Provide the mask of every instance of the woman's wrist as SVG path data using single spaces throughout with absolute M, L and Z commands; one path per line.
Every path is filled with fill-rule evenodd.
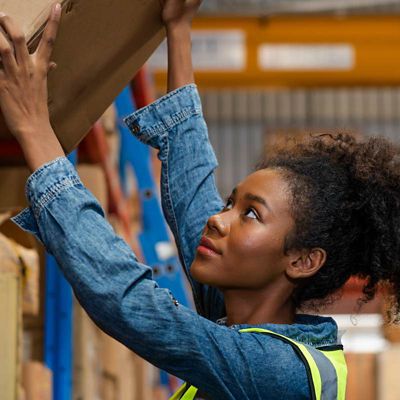
M 169 92 L 183 86 L 194 82 L 194 77 L 191 52 L 191 29 L 190 24 L 171 25 L 167 27 L 168 51 L 168 92 Z
M 191 31 L 191 26 L 192 28 L 191 22 L 185 21 L 173 21 L 175 22 L 170 22 L 165 24 L 166 32 L 167 32 L 167 36 L 173 36 L 177 35 L 188 34 L 190 35 Z
M 40 126 L 30 129 L 26 129 L 20 132 L 16 136 L 23 152 L 29 168 L 32 172 L 34 171 L 44 164 L 57 158 L 65 156 L 65 153 L 61 145 L 50 124 L 47 126 Z

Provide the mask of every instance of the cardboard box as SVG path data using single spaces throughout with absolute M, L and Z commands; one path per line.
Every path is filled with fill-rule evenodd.
M 394 344 L 379 355 L 378 360 L 378 395 L 377 399 L 382 400 L 398 400 L 400 397 L 400 381 L 399 377 L 400 359 L 400 344 Z M 363 383 L 367 383 L 367 379 L 365 376 L 361 378 Z
M 346 400 L 377 400 L 377 380 L 376 376 L 377 372 L 377 367 L 376 354 L 364 353 L 347 353 L 346 358 L 348 369 L 348 377 L 346 395 Z
M 64 149 L 69 152 L 74 148 L 140 68 L 162 41 L 165 35 L 161 19 L 161 8 L 159 0 L 110 0 L 104 1 L 82 0 L 62 0 L 63 13 L 62 20 L 52 59 L 59 65 L 49 76 L 49 105 L 52 124 Z M 36 48 L 53 0 L 0 0 L 0 10 L 15 18 L 26 34 L 31 51 Z M 10 137 L 3 124 L 3 130 L 0 123 L 0 137 Z
M 21 276 L 22 294 L 22 309 L 24 314 L 29 315 L 38 315 L 40 303 L 39 294 L 39 273 L 40 269 L 39 260 L 39 256 L 36 249 L 22 246 L 10 237 L 5 236 L 2 232 L 6 233 L 8 230 L 2 227 L 9 225 L 8 222 L 2 223 L 2 218 L 9 214 L 0 214 L 0 271 L 17 270 Z M 22 232 L 20 236 L 27 240 L 28 234 Z
M 0 212 L 8 211 L 22 208 L 27 206 L 27 202 L 24 190 L 26 182 L 30 174 L 28 168 L 22 167 L 0 167 Z
M 123 345 L 114 339 L 109 336 L 104 332 L 101 331 L 99 336 L 100 340 L 101 355 L 100 353 L 103 374 L 107 377 L 113 377 L 117 378 L 119 374 L 121 367 L 123 359 L 123 355 L 124 349 Z
M 96 198 L 99 202 L 103 209 L 107 212 L 108 206 L 108 191 L 104 173 L 102 169 L 99 165 L 85 164 L 79 164 L 77 168 L 78 175 L 79 175 L 84 185 Z
M 101 382 L 101 367 L 100 352 L 98 334 L 98 329 L 76 300 L 74 307 L 74 322 L 73 320 L 74 334 L 73 340 L 74 346 L 74 352 L 73 361 L 74 365 L 73 374 L 73 399 L 77 400 L 84 399 L 95 399 L 100 398 Z
M 25 400 L 52 400 L 52 372 L 46 367 L 41 363 L 35 361 L 31 361 L 23 364 L 23 370 L 22 377 L 23 386 L 25 393 Z
M 22 332 L 21 283 L 21 277 L 19 267 L 11 254 L 8 242 L 2 237 L 0 237 L 0 325 L 3 329 L 0 329 L 0 390 L 1 398 L 15 400 L 19 395 L 20 373 L 20 368 Z

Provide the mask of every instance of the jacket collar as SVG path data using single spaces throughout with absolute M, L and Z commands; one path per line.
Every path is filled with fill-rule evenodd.
M 229 326 L 230 329 L 240 330 L 246 328 L 260 328 L 270 330 L 290 338 L 298 342 L 315 347 L 328 346 L 340 344 L 340 340 L 338 337 L 338 328 L 336 322 L 330 317 L 326 317 L 304 314 L 297 314 L 294 324 L 263 324 L 255 325 L 241 324 Z M 217 321 L 218 324 L 226 326 L 226 318 L 223 318 Z

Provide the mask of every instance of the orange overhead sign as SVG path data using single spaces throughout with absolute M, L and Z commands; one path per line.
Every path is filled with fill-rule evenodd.
M 196 74 L 197 83 L 202 87 L 208 88 L 231 87 L 255 87 L 282 86 L 286 87 L 303 86 L 400 85 L 400 16 L 379 16 L 375 15 L 355 16 L 279 16 L 267 18 L 199 18 L 194 23 L 194 38 L 198 31 L 241 31 L 245 40 L 245 48 L 242 53 L 245 57 L 244 68 L 239 70 L 221 66 L 204 70 L 198 68 Z M 166 74 L 165 70 L 156 72 L 156 81 L 159 87 L 165 87 Z M 196 50 L 193 58 L 196 59 Z

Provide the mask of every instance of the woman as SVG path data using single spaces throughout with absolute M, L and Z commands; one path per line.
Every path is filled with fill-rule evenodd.
M 161 189 L 164 213 L 177 241 L 180 257 L 193 289 L 198 314 L 178 304 L 169 291 L 158 287 L 152 279 L 151 269 L 139 263 L 129 247 L 113 232 L 96 200 L 82 185 L 74 169 L 66 159 L 49 122 L 46 104 L 46 75 L 60 14 L 59 5 L 54 8 L 38 52 L 30 57 L 19 30 L 9 17 L 0 17 L 0 23 L 14 44 L 15 56 L 4 37 L 0 36 L 0 52 L 5 67 L 0 77 L 0 103 L 9 127 L 21 145 L 32 174 L 27 183 L 27 196 L 31 206 L 13 220 L 23 228 L 35 234 L 55 257 L 85 310 L 103 330 L 155 365 L 189 382 L 175 395 L 174 399 L 344 399 L 346 369 L 335 322 L 330 318 L 297 314 L 297 309 L 306 302 L 323 299 L 336 292 L 352 274 L 368 278 L 365 295 L 372 297 L 379 281 L 389 282 L 398 305 L 399 289 L 399 187 L 398 150 L 384 140 L 372 140 L 364 144 L 355 143 L 350 136 L 325 137 L 281 151 L 238 185 L 224 205 L 215 188 L 213 172 L 217 165 L 208 137 L 193 76 L 190 52 L 190 24 L 201 1 L 163 0 L 162 4 L 169 49 L 169 93 L 155 103 L 127 118 L 127 124 L 139 139 L 158 149 L 162 167 Z

